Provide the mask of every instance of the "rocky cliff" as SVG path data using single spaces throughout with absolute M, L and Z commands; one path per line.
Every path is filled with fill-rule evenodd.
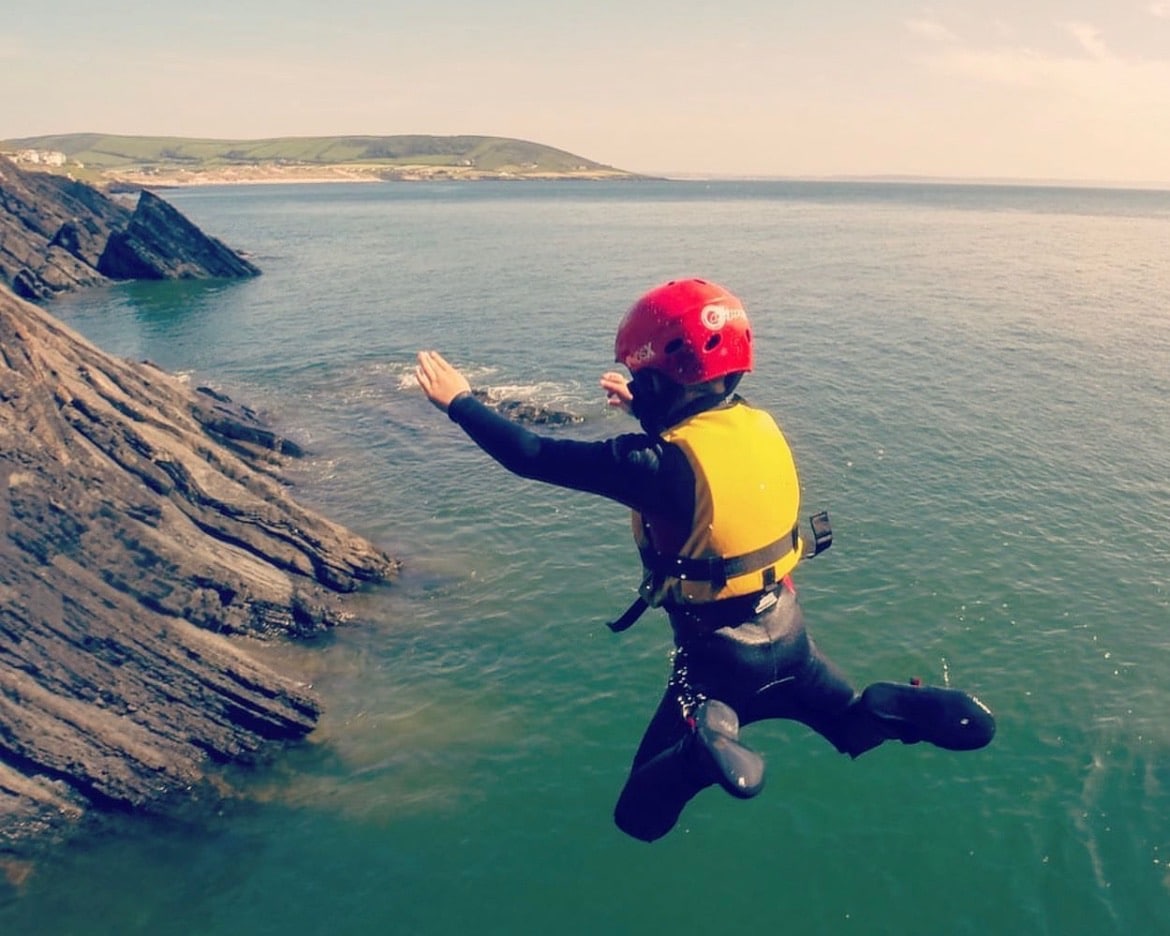
M 301 738 L 314 727 L 319 704 L 310 691 L 253 661 L 229 635 L 313 634 L 345 619 L 345 594 L 394 576 L 396 562 L 364 540 L 293 502 L 278 477 L 282 460 L 297 450 L 223 395 L 193 389 L 155 368 L 110 357 L 41 310 L 0 286 L 0 861 L 33 835 L 57 831 L 94 809 L 163 809 L 201 787 L 210 763 L 254 757 L 272 743 Z M 91 256 L 98 250 L 82 223 L 75 248 Z M 55 257 L 78 257 L 62 246 Z
M 260 272 L 254 265 L 218 240 L 203 233 L 168 203 L 146 190 L 139 195 L 136 206 L 108 196 L 87 185 L 57 175 L 23 170 L 0 156 L 0 280 L 23 298 L 41 300 L 63 291 L 124 279 L 200 278 L 253 276 Z

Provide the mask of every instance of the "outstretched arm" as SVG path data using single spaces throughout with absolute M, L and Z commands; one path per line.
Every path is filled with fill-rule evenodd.
M 679 500 L 693 498 L 694 480 L 683 454 L 672 448 L 665 454 L 659 441 L 637 433 L 607 440 L 587 442 L 539 435 L 482 404 L 470 391 L 469 383 L 460 371 L 435 351 L 420 351 L 415 374 L 421 388 L 431 402 L 459 425 L 477 445 L 504 467 L 521 476 L 572 489 L 599 494 L 641 511 L 667 511 Z M 629 398 L 626 380 L 615 372 L 613 392 L 621 398 Z M 670 462 L 670 470 L 663 472 L 662 456 Z

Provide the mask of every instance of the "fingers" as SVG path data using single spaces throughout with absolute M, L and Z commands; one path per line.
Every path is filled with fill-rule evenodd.
M 607 372 L 601 377 L 599 382 L 602 388 L 612 392 L 619 392 L 625 390 L 628 385 L 628 380 L 621 374 L 614 372 Z
M 434 367 L 429 352 L 421 351 L 417 353 L 417 364 L 415 370 L 416 379 L 424 391 L 428 391 L 433 384 L 434 380 Z
M 450 370 L 450 366 L 437 352 L 429 351 L 419 351 L 417 355 L 417 365 L 415 369 L 415 374 L 418 384 L 430 401 L 441 409 L 444 409 L 442 382 L 444 364 Z
M 606 393 L 608 406 L 627 408 L 632 399 L 632 395 L 629 389 L 629 381 L 625 376 L 617 372 L 610 371 L 603 374 L 599 382 L 601 387 Z
M 437 351 L 420 351 L 417 356 L 418 364 L 415 370 L 416 377 L 424 390 L 437 384 L 446 376 L 450 376 L 455 370 L 452 365 L 443 358 Z
M 470 385 L 461 372 L 438 353 L 434 351 L 420 351 L 417 355 L 417 365 L 415 369 L 416 380 L 430 401 L 445 412 L 452 400 L 457 396 L 470 390 Z
M 451 366 L 437 351 L 419 351 L 417 356 L 418 364 L 417 370 L 425 374 L 433 381 L 444 369 L 451 370 Z

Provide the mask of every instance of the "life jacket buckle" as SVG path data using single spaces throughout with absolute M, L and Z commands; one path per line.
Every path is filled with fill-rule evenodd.
M 811 549 L 806 546 L 805 557 L 812 558 L 828 549 L 832 544 L 833 535 L 828 511 L 822 511 L 811 516 L 809 520 L 812 531 Z

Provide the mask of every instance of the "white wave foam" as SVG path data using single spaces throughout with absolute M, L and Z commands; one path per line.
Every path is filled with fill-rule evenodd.
M 415 361 L 408 362 L 393 362 L 374 365 L 371 372 L 376 375 L 386 374 L 392 379 L 396 379 L 396 390 L 414 392 L 418 390 L 418 384 L 415 375 Z M 462 372 L 475 387 L 496 373 L 498 368 L 486 366 L 469 365 L 461 367 Z

